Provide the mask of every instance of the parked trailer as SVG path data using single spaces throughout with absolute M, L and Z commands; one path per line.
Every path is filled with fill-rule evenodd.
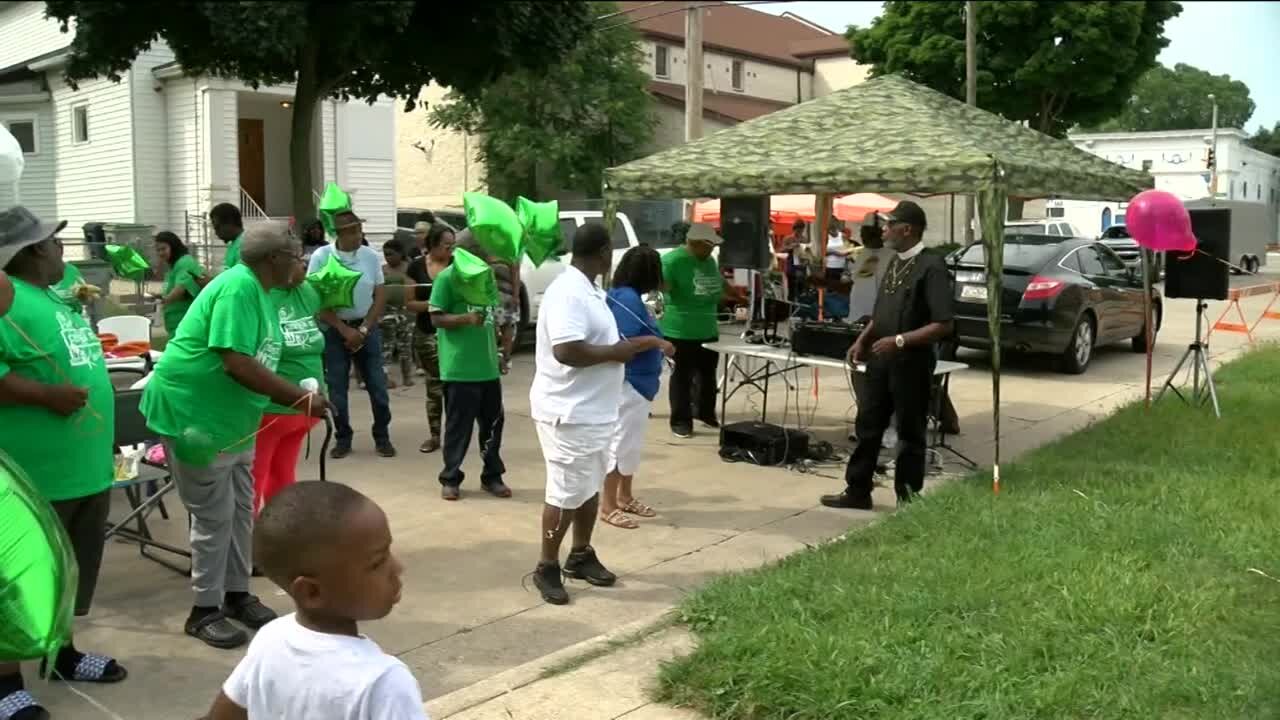
M 1255 272 L 1267 263 L 1267 246 L 1280 243 L 1280 215 L 1274 206 L 1264 203 L 1205 198 L 1184 202 L 1188 210 L 1215 209 L 1226 209 L 1230 211 L 1229 260 L 1246 271 Z

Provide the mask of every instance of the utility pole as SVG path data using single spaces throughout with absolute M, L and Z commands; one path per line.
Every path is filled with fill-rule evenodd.
M 702 6 L 696 2 L 686 2 L 685 36 L 686 61 L 685 122 L 685 141 L 689 142 L 702 137 L 704 71 Z
M 688 1 L 686 5 L 685 32 L 686 67 L 685 100 L 685 142 L 691 142 L 703 136 L 703 95 L 704 77 L 702 9 L 698 2 Z M 688 198 L 684 203 L 684 215 L 686 220 L 692 222 L 694 202 Z
M 976 106 L 976 0 L 967 0 L 965 4 L 965 49 L 966 71 L 966 103 L 971 106 Z M 975 198 L 973 194 L 966 194 L 965 199 L 965 245 L 972 243 L 974 239 L 975 211 Z

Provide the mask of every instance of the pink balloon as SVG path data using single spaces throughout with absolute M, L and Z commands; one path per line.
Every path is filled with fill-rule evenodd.
M 1157 190 L 1144 190 L 1131 200 L 1125 215 L 1125 223 L 1130 234 L 1140 246 L 1155 251 L 1191 252 L 1197 248 L 1197 241 L 1192 231 L 1189 213 L 1179 198 L 1168 192 Z

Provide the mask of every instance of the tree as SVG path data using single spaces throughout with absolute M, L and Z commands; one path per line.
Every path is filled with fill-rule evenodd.
M 1118 113 L 1131 94 L 1136 79 L 1155 65 L 1156 54 L 1169 43 L 1163 36 L 1164 23 L 1182 11 L 1179 3 L 1160 0 L 1136 2 L 1043 2 L 1014 0 L 977 3 L 978 106 L 1059 138 L 1075 125 L 1100 123 Z M 884 3 L 884 12 L 867 28 L 849 27 L 852 55 L 858 62 L 871 65 L 871 75 L 896 73 L 962 100 L 965 86 L 964 2 L 915 2 L 898 0 Z
M 651 138 L 655 122 L 647 89 L 648 77 L 641 69 L 641 53 L 635 31 L 625 23 L 596 27 L 558 63 L 543 71 L 523 70 L 508 75 L 471 97 L 454 90 L 432 109 L 428 121 L 435 127 L 452 129 L 479 136 L 479 156 L 485 163 L 488 189 L 496 196 L 510 198 L 520 194 L 537 197 L 540 173 L 556 185 L 598 197 L 605 168 L 635 158 Z M 617 11 L 610 2 L 588 2 L 592 16 L 600 17 Z
M 1214 93 L 1218 106 L 1218 127 L 1243 128 L 1255 109 L 1248 86 L 1228 75 L 1215 75 L 1195 67 L 1179 63 L 1172 69 L 1159 65 L 1142 76 L 1120 114 L 1096 127 L 1102 131 L 1151 131 L 1207 128 L 1211 126 L 1213 104 L 1206 96 Z
M 1269 130 L 1260 125 L 1253 135 L 1245 141 L 1250 147 L 1273 156 L 1280 157 L 1280 122 L 1276 122 L 1273 128 Z
M 290 150 L 293 208 L 296 218 L 313 216 L 310 139 L 319 102 L 328 97 L 374 101 L 380 94 L 403 98 L 411 111 L 422 86 L 431 81 L 473 94 L 500 76 L 522 67 L 537 68 L 555 61 L 575 45 L 592 20 L 583 4 L 573 1 L 430 3 L 424 1 L 342 2 L 296 1 L 292 2 L 92 1 L 53 0 L 47 3 L 47 16 L 61 21 L 64 31 L 73 20 L 76 28 L 66 72 L 68 83 L 102 75 L 118 81 L 139 54 L 158 39 L 165 41 L 186 73 L 237 78 L 252 86 L 295 83 Z

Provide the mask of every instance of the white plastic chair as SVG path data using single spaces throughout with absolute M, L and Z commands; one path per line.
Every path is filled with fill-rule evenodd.
M 111 334 L 115 335 L 120 343 L 137 342 L 151 342 L 151 319 L 147 317 L 138 315 L 127 315 L 104 318 L 98 322 L 98 332 Z

